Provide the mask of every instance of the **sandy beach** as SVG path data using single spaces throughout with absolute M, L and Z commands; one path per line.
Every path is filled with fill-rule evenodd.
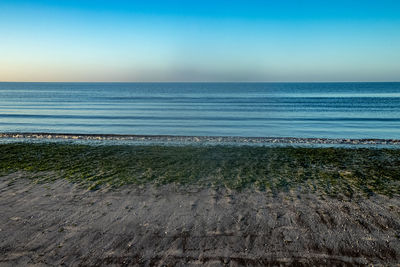
M 340 266 L 374 264 L 395 265 L 400 262 L 400 198 L 378 195 L 369 198 L 339 199 L 292 191 L 275 195 L 253 190 L 238 192 L 230 190 L 195 187 L 179 187 L 172 185 L 158 187 L 148 186 L 144 187 L 126 186 L 116 190 L 105 189 L 96 191 L 90 191 L 64 180 L 40 184 L 31 183 L 26 173 L 18 173 L 0 178 L 0 208 L 2 215 L 0 219 L 0 265 L 5 266 L 27 265 L 48 266 L 102 266 L 111 265 L 122 266 L 137 265 L 158 266 L 162 265 L 175 266 L 215 266 L 226 265 L 230 266 L 299 265 L 336 265 Z M 10 179 L 18 177 L 15 183 L 9 184 Z

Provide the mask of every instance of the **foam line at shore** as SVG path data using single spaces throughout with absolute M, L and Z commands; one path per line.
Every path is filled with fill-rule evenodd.
M 61 133 L 0 133 L 0 139 L 17 139 L 44 140 L 67 140 L 71 141 L 75 140 L 102 141 L 127 141 L 143 143 L 149 143 L 153 142 L 158 143 L 197 143 L 222 144 L 226 143 L 235 144 L 307 144 L 323 145 L 325 144 L 338 145 L 368 145 L 372 146 L 377 145 L 400 145 L 400 139 L 341 139 L 319 138 L 278 137 L 249 137 L 227 136 L 184 136 L 162 135 L 117 135 L 107 134 L 103 135 L 99 134 L 83 134 Z

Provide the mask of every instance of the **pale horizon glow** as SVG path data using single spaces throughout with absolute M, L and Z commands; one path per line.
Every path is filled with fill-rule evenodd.
M 31 82 L 259 82 L 277 82 L 400 81 L 400 2 L 387 0 L 381 1 L 347 1 L 341 0 L 324 3 L 314 0 L 262 1 L 224 0 L 217 3 L 210 1 L 92 1 L 62 0 L 58 1 L 42 0 L 34 1 L 0 1 L 0 81 Z

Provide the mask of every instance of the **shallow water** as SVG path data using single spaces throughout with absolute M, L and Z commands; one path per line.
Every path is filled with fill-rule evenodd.
M 217 136 L 233 136 L 343 138 L 388 138 L 400 139 L 400 83 L 0 83 L 0 132 L 36 132 L 110 134 Z

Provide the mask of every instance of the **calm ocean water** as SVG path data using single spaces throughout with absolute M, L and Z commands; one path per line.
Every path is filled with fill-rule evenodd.
M 400 83 L 0 83 L 0 132 L 38 132 L 71 133 L 122 134 L 235 136 L 344 138 L 393 138 L 400 139 Z

